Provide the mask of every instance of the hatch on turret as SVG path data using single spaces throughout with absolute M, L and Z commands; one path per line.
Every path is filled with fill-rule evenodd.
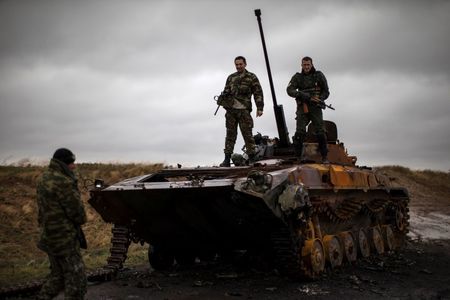
M 336 124 L 333 122 L 328 120 L 324 120 L 324 127 L 327 140 L 328 154 L 329 163 L 347 166 L 355 166 L 357 160 L 356 156 L 348 155 L 347 151 L 344 146 L 344 143 L 340 142 L 338 138 L 338 132 Z M 304 144 L 303 154 L 301 159 L 301 163 L 321 163 L 322 159 L 318 149 L 318 142 L 315 133 L 314 127 L 311 123 L 307 129 L 307 133 Z M 294 152 L 293 144 L 288 147 L 275 147 L 271 157 L 287 159 L 296 159 Z

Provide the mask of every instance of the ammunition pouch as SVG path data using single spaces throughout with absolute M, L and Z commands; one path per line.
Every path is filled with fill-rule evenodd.
M 230 93 L 228 93 L 224 91 L 217 97 L 217 104 L 225 108 L 226 109 L 231 109 L 233 105 L 233 100 L 234 102 L 233 95 Z

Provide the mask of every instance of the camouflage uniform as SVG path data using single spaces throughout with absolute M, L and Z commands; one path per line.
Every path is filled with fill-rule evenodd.
M 68 168 L 66 164 L 56 159 L 52 159 L 47 170 L 44 173 L 37 186 L 38 218 L 39 225 L 41 229 L 41 234 L 38 247 L 47 253 L 49 258 L 51 271 L 42 287 L 37 299 L 52 299 L 63 289 L 65 294 L 65 299 L 84 299 L 87 289 L 87 284 L 84 265 L 80 251 L 78 236 L 80 226 L 86 222 L 86 216 L 84 207 L 81 201 L 76 179 L 74 173 Z
M 245 144 L 247 155 L 252 156 L 255 152 L 255 143 L 252 132 L 253 124 L 253 120 L 250 114 L 252 110 L 251 96 L 253 95 L 257 110 L 262 111 L 264 106 L 263 97 L 263 92 L 257 76 L 246 70 L 243 73 L 235 72 L 228 77 L 225 85 L 224 92 L 231 94 L 233 97 L 233 103 L 231 108 L 228 108 L 225 116 L 226 120 L 226 130 L 225 147 L 224 151 L 225 155 L 231 155 L 233 152 L 237 136 L 237 129 L 239 124 Z
M 326 157 L 327 153 L 326 139 L 324 130 L 322 109 L 319 106 L 309 102 L 311 96 L 317 96 L 320 100 L 325 101 L 329 95 L 329 91 L 326 78 L 321 71 L 316 71 L 313 66 L 311 70 L 307 75 L 304 72 L 295 74 L 291 79 L 288 85 L 287 90 L 288 95 L 295 98 L 297 102 L 296 119 L 296 131 L 293 140 L 297 155 L 301 154 L 301 149 L 306 133 L 306 126 L 312 121 L 319 144 L 319 147 L 322 157 Z M 304 101 L 307 105 L 309 112 L 305 113 L 303 110 L 303 105 Z M 310 89 L 317 89 L 313 92 L 303 92 L 304 90 L 308 90 Z

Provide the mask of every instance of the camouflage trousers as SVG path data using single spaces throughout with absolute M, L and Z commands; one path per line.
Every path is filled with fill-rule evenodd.
M 36 299 L 52 299 L 58 295 L 60 291 L 64 290 L 65 299 L 78 300 L 83 299 L 87 291 L 87 282 L 85 272 L 85 267 L 79 250 L 75 250 L 70 255 L 62 256 L 56 256 L 48 254 L 51 272 L 47 277 Z
M 295 135 L 297 136 L 306 137 L 306 128 L 311 121 L 316 131 L 315 132 L 316 135 L 324 135 L 323 116 L 322 109 L 315 105 L 308 105 L 309 112 L 304 114 L 303 109 L 300 103 L 297 108 L 296 117 L 296 131 Z
M 303 143 L 306 137 L 306 128 L 311 121 L 315 131 L 314 134 L 316 135 L 319 146 L 319 151 L 322 157 L 326 158 L 328 152 L 325 132 L 324 127 L 323 116 L 322 109 L 315 105 L 308 105 L 309 112 L 304 114 L 303 109 L 301 104 L 297 107 L 296 118 L 296 132 L 293 138 L 294 149 L 296 156 L 301 157 L 302 155 Z
M 237 137 L 237 131 L 238 125 L 241 132 L 244 140 L 247 154 L 251 155 L 255 153 L 255 143 L 254 138 L 252 132 L 253 124 L 253 120 L 250 114 L 250 111 L 243 109 L 228 109 L 225 115 L 226 121 L 226 131 L 225 146 L 224 153 L 232 155 Z

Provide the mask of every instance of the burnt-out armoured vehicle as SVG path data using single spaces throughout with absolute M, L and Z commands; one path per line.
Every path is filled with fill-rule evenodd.
M 106 222 L 114 223 L 112 243 L 112 258 L 123 262 L 129 241 L 149 243 L 149 260 L 154 269 L 164 269 L 176 262 L 180 264 L 193 263 L 196 258 L 205 259 L 218 255 L 229 255 L 238 250 L 245 250 L 247 255 L 271 260 L 275 267 L 289 275 L 297 276 L 316 277 L 324 270 L 326 264 L 334 268 L 345 262 L 353 262 L 359 257 L 367 257 L 372 254 L 379 255 L 399 247 L 405 238 L 408 228 L 408 195 L 406 189 L 391 186 L 389 179 L 367 168 L 355 166 L 356 158 L 348 155 L 342 143 L 333 139 L 328 140 L 330 164 L 319 163 L 321 158 L 317 151 L 317 145 L 312 136 L 305 148 L 303 162 L 298 162 L 286 149 L 274 147 L 273 155 L 250 166 L 223 168 L 216 167 L 202 168 L 163 169 L 155 173 L 125 180 L 107 187 L 100 187 L 92 190 L 89 202 L 100 214 Z M 328 136 L 336 136 L 336 129 L 333 122 L 326 122 L 327 128 Z
M 257 14 L 269 75 L 279 138 L 272 140 L 263 137 L 258 140 L 262 148 L 262 159 L 251 165 L 227 167 L 170 168 L 153 173 L 132 178 L 107 186 L 100 184 L 92 190 L 89 202 L 106 222 L 114 223 L 111 252 L 108 265 L 118 269 L 126 257 L 127 248 L 131 241 L 149 244 L 149 261 L 154 269 L 165 269 L 176 263 L 183 265 L 214 258 L 232 256 L 235 252 L 244 253 L 248 257 L 260 258 L 288 276 L 314 278 L 320 275 L 326 267 L 333 268 L 373 255 L 380 255 L 401 246 L 408 230 L 408 194 L 406 189 L 393 186 L 388 178 L 366 167 L 356 166 L 356 156 L 349 156 L 343 143 L 338 140 L 337 129 L 333 122 L 325 121 L 329 154 L 329 163 L 323 164 L 317 150 L 318 145 L 310 127 L 301 160 L 296 158 L 288 134 L 282 106 L 276 103 L 258 9 Z

